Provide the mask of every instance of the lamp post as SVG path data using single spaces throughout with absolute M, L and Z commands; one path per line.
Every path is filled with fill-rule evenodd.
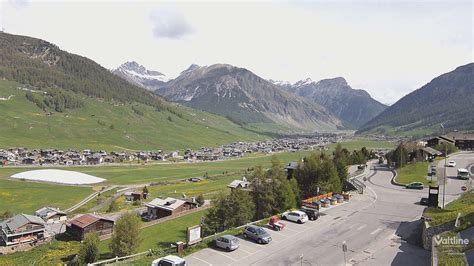
M 445 207 L 445 190 L 447 182 L 447 177 L 446 179 L 447 171 L 446 167 L 447 163 L 447 144 L 445 141 L 444 145 L 445 149 L 445 154 L 444 173 L 443 190 L 443 195 L 442 204 L 443 210 Z M 445 134 L 445 129 L 443 124 L 441 122 L 440 125 L 443 131 L 443 137 Z

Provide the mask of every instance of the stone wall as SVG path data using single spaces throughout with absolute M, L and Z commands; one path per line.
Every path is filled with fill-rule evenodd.
M 452 230 L 455 228 L 454 223 L 455 225 L 455 221 L 451 221 L 437 226 L 430 226 L 428 222 L 424 220 L 423 224 L 422 237 L 423 244 L 423 248 L 426 250 L 432 250 L 432 239 L 435 235 L 448 231 Z

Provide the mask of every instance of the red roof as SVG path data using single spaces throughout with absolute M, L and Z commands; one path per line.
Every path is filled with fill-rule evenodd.
M 107 220 L 109 219 L 107 219 L 91 214 L 85 214 L 71 221 L 71 224 L 81 228 L 84 228 L 102 219 Z M 112 223 L 113 221 L 110 220 Z

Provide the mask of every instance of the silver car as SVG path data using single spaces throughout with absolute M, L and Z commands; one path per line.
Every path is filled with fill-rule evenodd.
M 216 246 L 220 248 L 224 249 L 228 251 L 232 251 L 237 249 L 240 245 L 239 240 L 237 237 L 230 235 L 223 235 L 225 236 L 218 237 L 215 241 Z

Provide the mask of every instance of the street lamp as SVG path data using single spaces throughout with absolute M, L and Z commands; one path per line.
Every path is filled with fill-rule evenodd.
M 445 206 L 445 190 L 447 183 L 447 177 L 446 179 L 447 172 L 447 168 L 446 170 L 447 164 L 447 144 L 448 143 L 444 142 L 445 151 L 445 155 L 444 172 L 443 190 L 443 202 L 442 204 L 444 210 Z M 443 131 L 443 137 L 445 134 L 445 128 L 443 124 L 441 122 L 440 125 Z

